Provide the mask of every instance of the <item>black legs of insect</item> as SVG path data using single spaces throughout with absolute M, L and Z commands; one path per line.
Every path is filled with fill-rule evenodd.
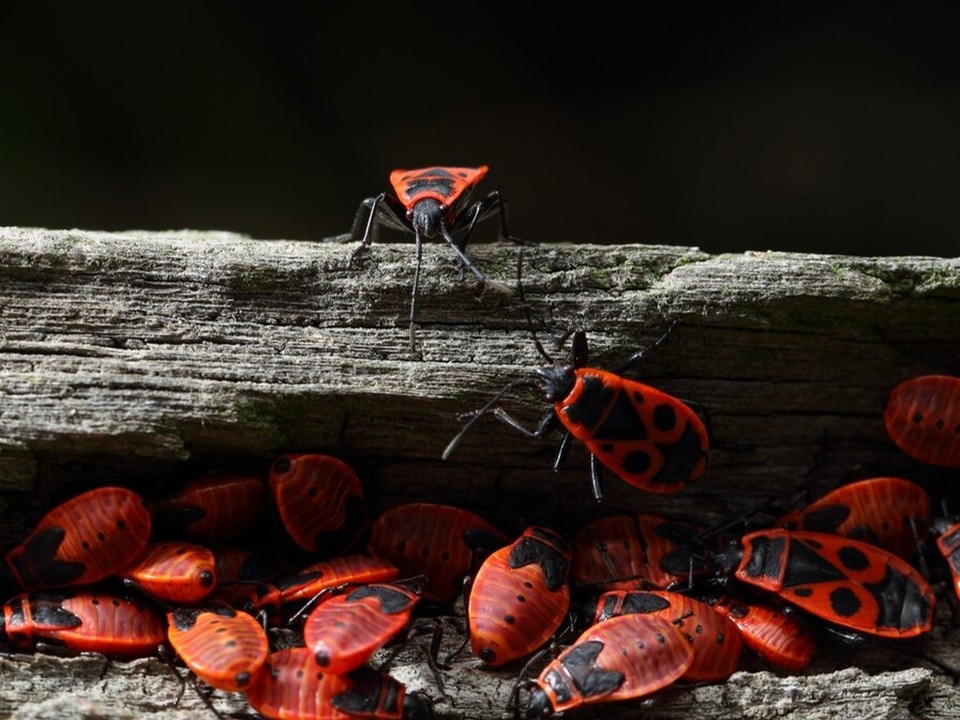
M 418 307 L 420 268 L 422 263 L 422 240 L 438 234 L 458 257 L 461 267 L 470 271 L 478 281 L 477 292 L 482 293 L 488 286 L 487 279 L 465 250 L 474 229 L 478 223 L 495 212 L 499 213 L 501 238 L 523 245 L 522 241 L 509 235 L 505 207 L 499 192 L 494 191 L 462 211 L 447 225 L 444 213 L 450 212 L 433 200 L 421 200 L 409 211 L 394 197 L 385 193 L 364 200 L 361 204 L 354 222 L 350 237 L 361 242 L 349 259 L 351 264 L 374 242 L 379 227 L 384 226 L 395 230 L 414 233 L 415 242 L 415 267 L 409 319 L 411 352 L 416 352 L 415 332 Z M 458 242 L 453 235 L 461 231 L 463 235 Z

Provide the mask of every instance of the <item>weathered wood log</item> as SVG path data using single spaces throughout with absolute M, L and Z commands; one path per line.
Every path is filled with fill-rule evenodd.
M 815 492 L 860 475 L 898 474 L 918 479 L 938 494 L 950 490 L 948 474 L 912 463 L 888 441 L 881 415 L 889 388 L 910 375 L 960 368 L 960 259 L 817 256 L 783 253 L 709 255 L 694 248 L 655 246 L 542 245 L 524 249 L 521 297 L 517 290 L 518 249 L 509 245 L 474 245 L 469 249 L 492 283 L 481 295 L 446 247 L 427 245 L 423 257 L 417 355 L 410 353 L 407 329 L 414 258 L 411 244 L 377 244 L 354 264 L 350 244 L 253 239 L 221 232 L 113 233 L 2 228 L 0 232 L 0 496 L 0 541 L 22 538 L 46 508 L 80 489 L 110 482 L 151 489 L 206 469 L 261 468 L 280 451 L 330 451 L 351 463 L 366 482 L 372 513 L 399 502 L 426 500 L 467 506 L 512 529 L 531 518 L 565 521 L 568 530 L 596 512 L 642 508 L 708 524 L 805 486 Z M 547 363 L 534 347 L 530 325 L 558 361 L 567 357 L 552 341 L 577 327 L 587 330 L 594 364 L 606 368 L 654 342 L 675 319 L 678 327 L 633 376 L 707 408 L 715 435 L 708 475 L 675 495 L 647 495 L 609 476 L 601 506 L 592 500 L 585 452 L 576 446 L 561 473 L 550 470 L 556 443 L 526 439 L 490 417 L 479 422 L 447 462 L 439 456 L 463 423 L 457 415 L 478 407 L 497 389 Z M 799 678 L 744 671 L 722 685 L 673 689 L 653 707 L 601 707 L 595 714 L 613 717 L 956 717 L 960 695 L 944 672 L 904 650 L 881 653 L 827 653 Z M 0 661 L 0 714 L 18 717 L 206 717 L 209 711 L 190 688 L 174 708 L 180 685 L 160 661 L 103 664 L 102 660 L 17 656 Z M 504 717 L 514 673 L 489 673 L 466 659 L 444 673 L 449 697 L 435 705 L 440 718 Z M 919 649 L 947 665 L 960 666 L 945 606 L 941 624 Z M 438 696 L 420 653 L 392 667 L 411 687 Z M 532 426 L 546 408 L 541 398 L 520 389 L 503 402 Z M 214 695 L 223 712 L 243 711 L 242 698 Z

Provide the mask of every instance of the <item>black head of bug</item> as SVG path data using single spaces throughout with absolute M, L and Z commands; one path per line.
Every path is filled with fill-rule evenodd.
M 408 219 L 414 231 L 419 233 L 428 238 L 432 238 L 440 231 L 444 215 L 443 207 L 436 199 L 426 198 L 416 203 L 407 214 Z
M 561 366 L 539 368 L 536 372 L 540 388 L 546 400 L 551 403 L 559 402 L 568 396 L 573 389 L 576 379 L 573 365 L 565 365 Z

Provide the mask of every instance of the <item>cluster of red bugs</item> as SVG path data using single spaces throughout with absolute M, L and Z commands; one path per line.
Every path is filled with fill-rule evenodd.
M 199 681 L 225 692 L 241 693 L 261 716 L 280 719 L 423 718 L 432 715 L 433 698 L 411 691 L 389 674 L 390 658 L 374 665 L 375 654 L 413 638 L 419 620 L 461 607 L 466 621 L 463 648 L 445 659 L 520 670 L 510 703 L 517 714 L 540 718 L 595 703 L 648 698 L 677 683 L 722 682 L 738 669 L 747 651 L 778 671 L 797 672 L 811 664 L 821 638 L 911 640 L 932 629 L 939 585 L 931 575 L 939 571 L 950 586 L 947 597 L 960 599 L 960 521 L 934 517 L 925 488 L 903 477 L 881 476 L 846 484 L 798 509 L 786 508 L 767 523 L 707 529 L 652 514 L 611 512 L 573 529 L 538 523 L 502 529 L 466 508 L 425 502 L 396 505 L 371 518 L 360 478 L 344 461 L 322 454 L 287 454 L 274 459 L 267 473 L 197 477 L 176 491 L 149 500 L 126 488 L 101 486 L 54 507 L 4 559 L 4 582 L 14 588 L 2 611 L 0 639 L 17 650 L 102 653 L 115 658 L 149 657 L 163 647 Z M 604 470 L 643 492 L 674 493 L 705 474 L 711 441 L 710 421 L 701 407 L 624 376 L 643 361 L 639 351 L 611 371 L 588 367 L 586 335 L 576 332 L 571 363 L 540 368 L 534 378 L 512 382 L 474 413 L 443 453 L 448 458 L 475 424 L 489 414 L 529 437 L 542 438 L 560 427 L 565 431 L 553 467 L 559 468 L 575 439 L 589 451 L 593 495 L 600 502 Z M 487 280 L 464 250 L 477 222 L 498 211 L 501 237 L 511 240 L 499 192 L 470 205 L 469 195 L 488 168 L 436 167 L 392 173 L 393 191 L 363 201 L 351 235 L 367 249 L 380 225 L 414 233 L 417 259 L 409 321 L 413 350 L 422 239 L 440 235 L 483 286 Z M 894 388 L 883 416 L 890 437 L 901 450 L 921 462 L 944 468 L 960 468 L 960 378 L 924 375 Z M 498 405 L 508 390 L 536 385 L 550 406 L 536 428 L 527 428 Z M 424 655 L 444 696 L 437 642 Z M 269 538 L 244 543 L 265 527 Z

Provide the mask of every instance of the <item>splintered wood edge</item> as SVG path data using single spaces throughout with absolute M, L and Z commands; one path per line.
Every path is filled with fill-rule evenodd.
M 710 408 L 720 446 L 748 442 L 751 451 L 721 449 L 711 456 L 710 477 L 674 496 L 652 497 L 608 480 L 606 507 L 662 512 L 712 521 L 801 482 L 816 463 L 826 484 L 857 463 L 900 468 L 905 461 L 885 438 L 880 416 L 888 388 L 910 374 L 959 366 L 960 296 L 960 258 L 866 258 L 761 252 L 713 256 L 692 247 L 544 244 L 523 249 L 522 280 L 526 307 L 517 295 L 517 247 L 475 244 L 468 248 L 490 280 L 482 295 L 443 246 L 424 247 L 417 354 L 409 353 L 407 328 L 414 257 L 410 244 L 378 244 L 352 264 L 353 246 L 340 243 L 253 239 L 233 234 L 186 231 L 109 233 L 0 227 L 0 499 L 5 503 L 0 538 L 20 538 L 56 490 L 95 482 L 155 481 L 230 456 L 240 463 L 265 462 L 280 450 L 315 449 L 344 455 L 375 488 L 379 507 L 415 499 L 469 504 L 479 511 L 520 515 L 544 506 L 572 514 L 590 506 L 585 454 L 575 449 L 565 472 L 550 472 L 552 445 L 517 438 L 495 422 L 481 423 L 448 463 L 438 457 L 461 423 L 457 414 L 480 405 L 494 390 L 545 362 L 532 346 L 530 322 L 551 354 L 565 357 L 550 341 L 578 327 L 587 330 L 595 363 L 606 368 L 654 341 L 674 319 L 679 330 L 642 365 L 643 380 Z M 895 648 L 878 663 L 853 652 L 827 659 L 800 677 L 741 671 L 721 685 L 672 689 L 648 707 L 639 703 L 583 710 L 584 717 L 906 717 L 955 718 L 958 694 L 947 676 Z M 104 664 L 101 658 L 0 657 L 0 713 L 21 717 L 209 717 L 211 712 L 188 686 L 178 706 L 170 706 L 180 687 L 170 668 L 156 660 Z M 449 698 L 440 699 L 419 654 L 394 662 L 390 672 L 434 698 L 439 718 L 509 717 L 505 704 L 516 678 L 460 661 L 444 672 Z M 960 664 L 948 618 L 942 618 L 925 651 L 950 666 Z M 532 423 L 544 409 L 535 395 L 518 395 L 512 408 Z M 215 693 L 217 707 L 228 714 L 245 710 L 243 699 Z M 817 460 L 829 434 L 828 461 Z

